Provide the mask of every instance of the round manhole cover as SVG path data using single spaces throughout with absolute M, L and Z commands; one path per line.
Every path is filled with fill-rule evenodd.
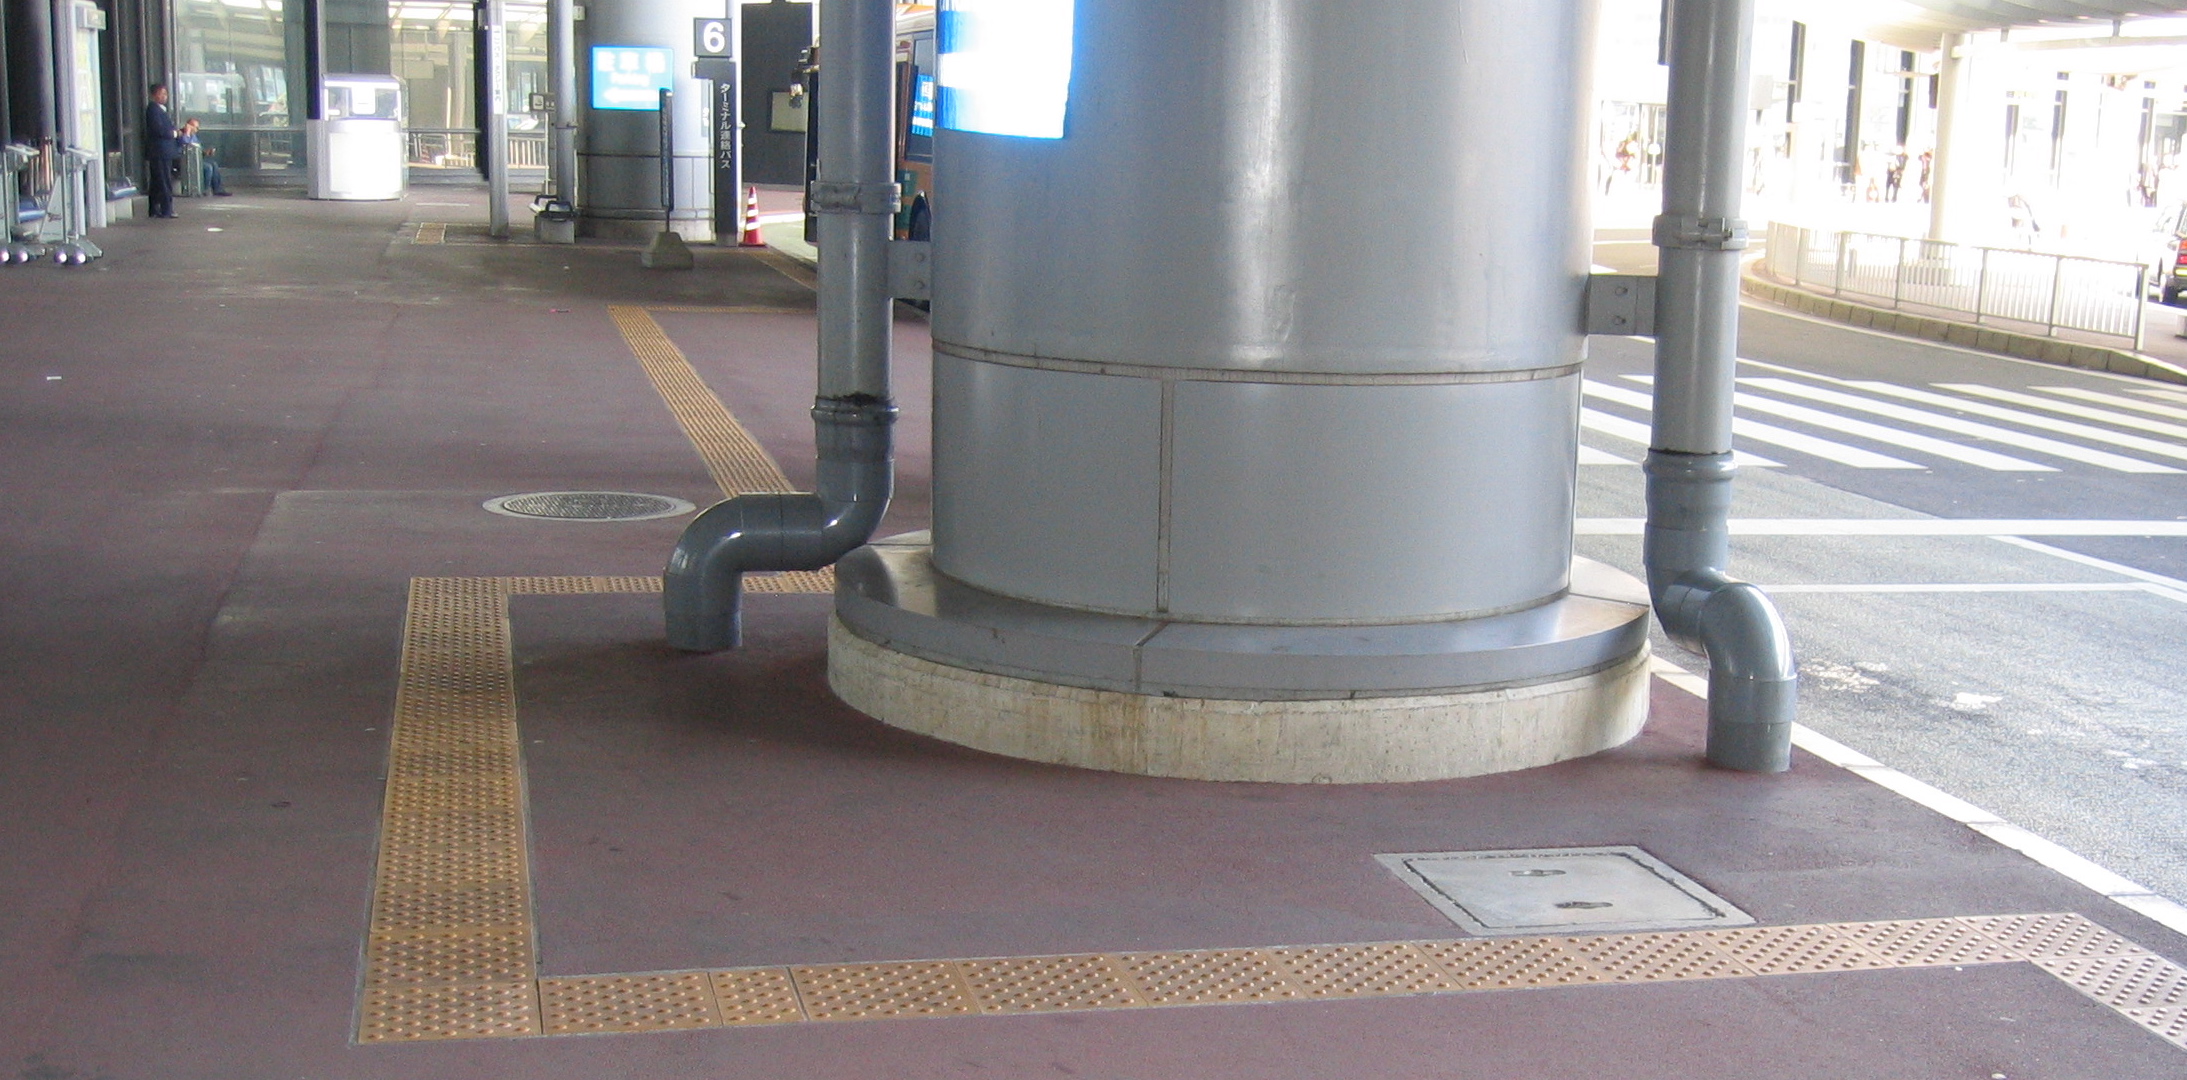
M 691 513 L 695 504 L 677 498 L 648 494 L 618 492 L 572 491 L 525 493 L 494 498 L 482 504 L 487 511 L 514 517 L 574 521 L 632 521 L 656 519 Z

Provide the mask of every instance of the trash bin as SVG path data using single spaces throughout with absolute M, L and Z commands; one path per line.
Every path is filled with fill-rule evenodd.
M 335 74 L 325 77 L 321 118 L 305 122 L 310 139 L 311 197 L 318 199 L 347 200 L 390 200 L 402 197 L 406 187 L 406 158 L 403 128 L 403 86 L 399 80 L 385 75 Z

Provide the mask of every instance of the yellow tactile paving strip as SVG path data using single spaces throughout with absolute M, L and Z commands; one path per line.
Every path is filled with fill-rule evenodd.
M 508 597 L 658 592 L 660 579 L 644 577 L 421 578 L 413 582 L 405 629 L 380 853 L 357 1036 L 363 1042 L 651 1031 L 900 1018 L 1025 1014 L 1421 995 L 2001 963 L 2030 963 L 2176 1045 L 2187 1048 L 2187 971 L 2076 914 L 2007 915 L 1649 933 L 1302 945 L 1158 952 L 922 960 L 546 977 L 537 973 L 508 610 Z M 800 582 L 754 577 L 760 591 L 803 591 Z

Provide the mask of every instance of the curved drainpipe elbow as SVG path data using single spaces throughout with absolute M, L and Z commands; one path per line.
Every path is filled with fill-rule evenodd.
M 813 408 L 818 454 L 816 493 L 749 493 L 718 503 L 692 521 L 673 550 L 664 575 L 664 605 L 669 645 L 683 651 L 714 652 L 737 647 L 741 642 L 742 575 L 754 571 L 819 570 L 870 540 L 888 506 L 893 488 L 892 427 L 898 411 L 887 401 L 862 394 L 845 398 L 821 398 Z
M 1779 772 L 1789 768 L 1791 733 L 1796 711 L 1797 674 L 1788 633 L 1777 609 L 1759 586 L 1731 579 L 1723 570 L 1728 554 L 1728 514 L 1733 467 L 1730 454 L 1694 455 L 1652 449 L 1647 459 L 1648 511 L 1643 557 L 1659 623 L 1674 642 L 1707 656 L 1709 665 L 1707 760 L 1721 767 L 1750 772 Z

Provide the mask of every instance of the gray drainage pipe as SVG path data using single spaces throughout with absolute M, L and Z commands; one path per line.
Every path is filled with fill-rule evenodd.
M 1754 0 L 1665 0 L 1670 6 L 1670 96 L 1663 214 L 1655 222 L 1654 241 L 1660 249 L 1656 321 L 1657 346 L 1652 445 L 1646 464 L 1647 506 L 1644 559 L 1659 622 L 1674 641 L 1707 655 L 1710 663 L 1707 758 L 1713 764 L 1742 771 L 1777 772 L 1789 767 L 1797 684 L 1789 638 L 1779 613 L 1759 588 L 1727 577 L 1732 464 L 1732 423 L 1740 252 L 1746 246 L 1747 226 L 1739 219 Z
M 869 540 L 887 508 L 893 482 L 891 431 L 897 413 L 889 394 L 891 300 L 887 267 L 897 195 L 892 173 L 894 6 L 887 0 L 836 0 L 821 5 L 821 28 L 829 71 L 820 100 L 820 165 L 813 196 L 819 219 L 819 391 L 813 412 L 818 456 L 816 493 L 741 495 L 708 509 L 687 527 L 666 568 L 664 603 L 669 644 L 679 649 L 707 653 L 740 644 L 741 578 L 748 571 L 821 569 Z

